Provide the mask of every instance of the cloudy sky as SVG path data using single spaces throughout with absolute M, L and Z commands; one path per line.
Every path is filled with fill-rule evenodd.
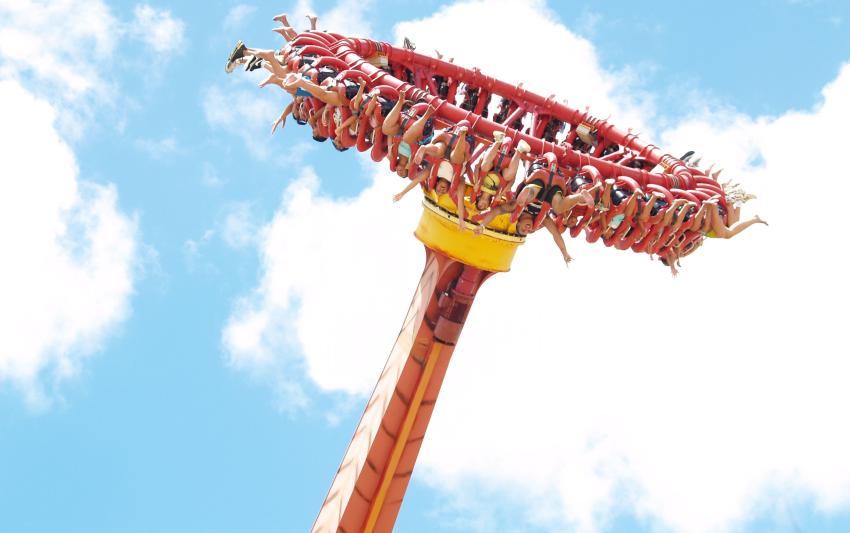
M 458 3 L 346 0 L 277 5 L 213 3 L 0 0 L 0 531 L 172 532 L 307 531 L 312 523 L 409 304 L 425 255 L 412 234 L 420 210 L 414 194 L 393 205 L 400 180 L 356 154 L 317 145 L 293 123 L 272 138 L 268 127 L 287 102 L 281 91 L 256 89 L 257 76 L 222 69 L 236 38 L 263 49 L 282 45 L 270 17 L 284 10 L 303 28 L 305 12 L 318 12 L 321 28 L 398 43 L 407 35 L 421 51 L 439 50 L 463 64 L 606 116 L 675 154 L 694 148 L 759 197 L 744 209 L 770 221 L 726 242 L 710 242 L 684 263 L 678 279 L 648 257 L 569 240 L 574 261 L 567 270 L 547 236 L 533 236 L 519 252 L 512 271 L 487 281 L 477 300 L 452 363 L 396 529 L 403 532 L 727 532 L 850 531 L 850 353 L 846 335 L 849 291 L 839 190 L 847 179 L 845 142 L 850 113 L 850 6 L 837 0 L 718 2 L 462 1 Z

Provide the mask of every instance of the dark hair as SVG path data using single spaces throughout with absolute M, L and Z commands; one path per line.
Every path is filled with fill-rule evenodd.
M 313 135 L 313 140 L 317 141 L 318 142 L 323 142 L 327 140 L 327 137 L 325 137 L 318 135 Z
M 335 149 L 340 152 L 343 152 L 349 149 L 349 147 L 342 147 L 336 144 L 337 143 L 332 143 Z
M 669 262 L 668 262 L 667 258 L 662 256 L 662 257 L 659 258 L 660 262 L 665 266 L 669 266 Z
M 303 120 L 293 115 L 294 119 L 298 125 L 303 125 L 307 124 L 307 120 Z

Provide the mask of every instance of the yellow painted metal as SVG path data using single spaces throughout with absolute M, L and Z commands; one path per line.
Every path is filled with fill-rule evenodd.
M 429 384 L 441 351 L 444 345 L 438 341 L 434 341 L 423 371 L 398 434 L 386 467 L 383 474 L 379 488 L 372 502 L 363 533 L 373 533 L 375 527 L 386 498 L 391 483 L 408 440 L 426 390 Z
M 426 197 L 423 201 L 423 213 L 415 233 L 416 237 L 428 247 L 465 264 L 484 270 L 494 272 L 508 272 L 517 249 L 524 241 L 524 237 L 498 232 L 485 228 L 481 235 L 474 234 L 472 230 L 476 225 L 467 222 L 467 228 L 462 233 L 458 227 L 458 216 L 442 208 Z

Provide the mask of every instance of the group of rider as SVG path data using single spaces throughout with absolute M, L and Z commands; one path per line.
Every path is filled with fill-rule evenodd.
M 315 141 L 323 142 L 330 138 L 335 148 L 341 151 L 354 147 L 361 151 L 371 150 L 374 159 L 388 158 L 391 170 L 410 181 L 404 189 L 393 197 L 394 202 L 419 185 L 434 203 L 457 216 L 460 231 L 466 230 L 466 221 L 475 222 L 474 232 L 480 234 L 487 229 L 523 236 L 543 227 L 551 234 L 566 263 L 572 261 L 561 234 L 568 229 L 573 237 L 585 230 L 590 241 L 602 237 L 607 244 L 658 255 L 676 276 L 678 260 L 696 250 L 706 237 L 730 238 L 755 223 L 766 223 L 757 216 L 740 222 L 740 204 L 753 197 L 744 193 L 736 183 L 717 184 L 724 193 L 705 199 L 674 197 L 661 187 L 643 187 L 627 177 L 603 180 L 597 169 L 589 164 L 566 174 L 552 151 L 534 157 L 524 139 L 515 143 L 504 132 L 495 131 L 490 145 L 472 134 L 467 120 L 436 130 L 434 115 L 437 109 L 425 101 L 414 101 L 422 92 L 411 88 L 411 96 L 385 85 L 367 91 L 368 78 L 338 59 L 324 55 L 320 45 L 289 42 L 282 50 L 249 49 L 239 40 L 228 60 L 225 71 L 230 72 L 239 64 L 247 70 L 265 69 L 270 74 L 259 86 L 275 84 L 292 95 L 292 100 L 273 124 L 272 132 L 283 126 L 290 114 L 297 123 L 310 126 Z M 283 14 L 273 18 L 282 25 L 274 30 L 290 42 L 299 36 Z M 381 69 L 387 66 L 380 56 L 368 60 Z M 523 177 L 514 188 L 524 163 L 529 163 Z M 316 17 L 308 16 L 312 30 L 316 30 Z

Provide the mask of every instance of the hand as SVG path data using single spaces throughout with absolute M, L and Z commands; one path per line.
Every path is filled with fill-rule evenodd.
M 273 124 L 271 131 L 273 135 L 276 130 L 279 125 L 282 130 L 285 125 L 285 123 L 286 119 L 284 115 L 281 115 Z
M 564 252 L 563 255 L 564 260 L 567 267 L 569 266 L 569 263 L 574 259 L 566 252 Z
M 404 195 L 403 193 L 398 193 L 393 196 L 393 202 L 397 202 L 401 200 Z

